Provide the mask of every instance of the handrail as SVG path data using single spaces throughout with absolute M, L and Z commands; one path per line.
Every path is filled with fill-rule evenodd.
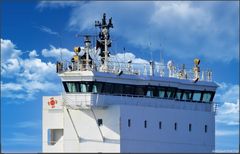
M 210 102 L 198 101 L 194 101 L 190 99 L 188 100 L 181 100 L 174 98 L 170 98 L 166 97 L 162 98 L 162 97 L 149 96 L 143 95 L 127 94 L 117 94 L 101 93 L 94 93 L 89 92 L 85 93 L 65 93 L 64 96 L 69 95 L 74 95 L 76 97 L 77 95 L 81 96 L 85 95 L 83 96 L 87 97 L 85 96 L 91 94 L 96 95 L 98 96 L 99 95 L 116 96 L 120 96 L 124 97 L 124 96 L 128 97 L 137 98 L 152 98 L 164 100 L 173 100 L 183 102 L 198 103 L 208 104 L 212 104 L 216 103 L 212 101 Z M 74 102 L 89 102 L 85 97 L 85 101 L 77 101 L 77 99 L 75 99 L 76 101 Z M 73 102 L 73 100 L 67 97 L 66 98 Z M 91 103 L 94 102 L 91 98 Z
M 129 104 L 141 106 L 141 105 L 145 106 L 160 107 L 177 107 L 174 105 L 178 104 L 182 104 L 182 109 L 186 109 L 189 108 L 185 105 L 189 104 L 193 104 L 192 105 L 196 104 L 195 109 L 195 110 L 199 110 L 201 107 L 201 110 L 208 111 L 216 113 L 215 105 L 216 103 L 215 102 L 207 103 L 200 103 L 196 102 L 186 101 L 175 102 L 175 100 L 166 100 L 162 102 L 156 103 L 158 102 L 157 99 L 160 99 L 161 101 L 161 98 L 151 98 L 154 99 L 152 103 L 147 100 L 152 97 L 135 97 L 128 95 L 128 97 L 124 97 L 123 95 L 119 95 L 115 97 L 120 97 L 118 102 L 117 104 L 114 102 L 108 101 L 110 95 L 98 94 L 80 94 L 82 95 L 78 97 L 82 97 L 83 101 L 75 101 L 69 98 L 65 95 L 63 96 L 68 99 L 63 99 L 65 100 L 66 107 L 73 109 L 90 109 L 93 107 L 106 107 L 110 105 L 115 105 L 119 104 L 119 105 L 123 104 L 125 105 Z M 88 101 L 86 100 L 86 96 L 87 97 L 92 98 Z M 99 100 L 97 99 L 100 99 L 100 104 L 96 104 Z M 75 98 L 77 97 L 73 96 L 71 97 Z M 205 105 L 201 105 L 199 104 L 207 104 Z M 90 95 L 95 95 L 94 97 Z M 66 101 L 67 100 L 72 100 L 70 101 Z M 133 103 L 128 103 L 128 102 L 132 102 Z
M 155 64 L 153 68 L 153 73 L 151 70 L 151 65 L 147 63 L 129 63 L 123 62 L 109 61 L 108 64 L 107 70 L 103 69 L 100 61 L 94 61 L 92 65 L 88 64 L 85 64 L 78 62 L 58 61 L 57 64 L 57 73 L 61 74 L 62 73 L 66 72 L 79 71 L 91 71 L 104 72 L 108 72 L 116 74 L 122 74 L 120 73 L 132 75 L 153 76 L 167 77 L 183 79 L 194 80 L 196 76 L 194 73 L 193 68 L 186 68 L 184 69 L 179 66 L 173 66 L 172 70 L 169 69 L 167 65 L 164 65 L 160 63 Z M 196 75 L 199 76 L 201 81 L 212 81 L 212 71 L 208 69 L 201 69 L 201 71 Z

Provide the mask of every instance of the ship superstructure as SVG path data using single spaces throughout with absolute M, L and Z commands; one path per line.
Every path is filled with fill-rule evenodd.
M 64 91 L 61 96 L 43 96 L 43 152 L 212 152 L 215 148 L 215 104 L 213 100 L 217 86 L 212 80 L 212 73 L 210 70 L 204 71 L 200 71 L 200 60 L 195 58 L 193 70 L 186 70 L 184 64 L 181 68 L 177 68 L 171 60 L 166 65 L 152 61 L 148 63 L 142 64 L 131 63 L 133 61 L 120 62 L 111 58 L 109 50 L 111 43 L 109 31 L 113 26 L 111 17 L 107 23 L 105 13 L 101 22 L 96 21 L 95 26 L 100 28 L 99 38 L 96 42 L 96 48 L 92 48 L 90 35 L 84 36 L 84 47 L 74 47 L 75 54 L 70 62 L 62 61 L 58 61 L 56 65 L 56 71 L 61 79 Z

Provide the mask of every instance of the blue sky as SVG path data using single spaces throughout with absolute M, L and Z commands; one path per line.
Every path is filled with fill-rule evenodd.
M 166 2 L 162 1 L 140 2 L 99 2 L 95 1 L 91 2 L 66 2 L 62 1 L 58 2 L 31 2 L 3 1 L 1 4 L 1 35 L 1 140 L 3 152 L 41 152 L 41 125 L 42 95 L 57 95 L 61 93 L 62 89 L 59 78 L 55 74 L 55 61 L 60 58 L 60 49 L 66 57 L 71 55 L 74 46 L 83 45 L 81 38 L 76 38 L 75 34 L 94 34 L 98 31 L 94 28 L 94 21 L 101 19 L 103 12 L 107 13 L 107 17 L 113 17 L 113 21 L 114 27 L 111 31 L 113 43 L 111 50 L 112 53 L 123 53 L 123 47 L 135 58 L 150 60 L 152 55 L 153 60 L 159 61 L 161 51 L 165 64 L 168 60 L 172 60 L 178 64 L 185 63 L 188 67 L 192 67 L 193 59 L 198 56 L 201 60 L 200 67 L 212 69 L 214 81 L 220 85 L 214 100 L 220 104 L 216 118 L 216 151 L 239 151 L 239 54 L 239 6 L 238 2 L 213 2 L 209 1 L 199 2 L 184 1 L 182 2 Z

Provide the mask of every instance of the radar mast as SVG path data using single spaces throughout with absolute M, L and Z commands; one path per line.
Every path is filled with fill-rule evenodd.
M 100 29 L 99 35 L 99 39 L 97 40 L 96 49 L 99 49 L 100 47 L 101 53 L 100 51 L 101 61 L 102 66 L 101 67 L 103 71 L 108 71 L 108 58 L 110 54 L 110 52 L 108 50 L 109 47 L 111 47 L 111 43 L 109 31 L 110 28 L 113 28 L 112 19 L 111 17 L 108 22 L 107 24 L 106 19 L 106 14 L 104 13 L 103 15 L 102 22 L 98 21 L 95 21 L 95 27 L 99 27 Z

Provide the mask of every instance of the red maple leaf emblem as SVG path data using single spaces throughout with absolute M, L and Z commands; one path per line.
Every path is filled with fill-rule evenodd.
M 55 108 L 56 103 L 57 105 L 57 100 L 56 100 L 52 97 L 51 97 L 48 102 L 48 105 L 52 107 L 50 108 Z

